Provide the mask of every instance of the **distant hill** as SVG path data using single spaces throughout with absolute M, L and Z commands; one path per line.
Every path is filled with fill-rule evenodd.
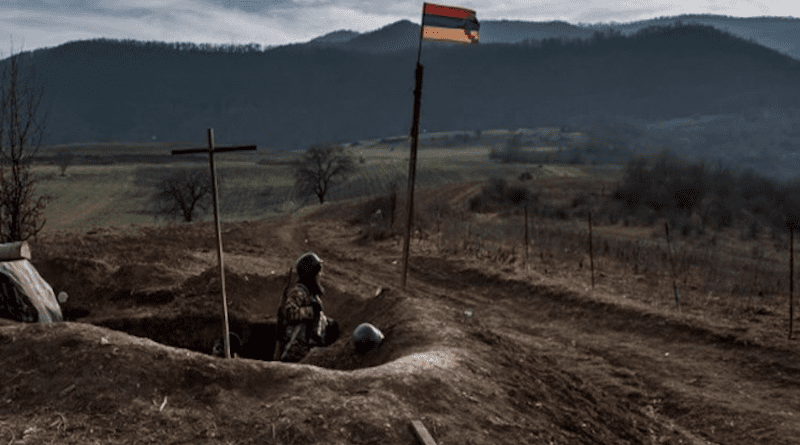
M 401 20 L 374 31 L 362 34 L 354 37 L 340 44 L 340 49 L 365 51 L 375 53 L 403 51 L 417 47 L 419 43 L 419 25 L 406 20 Z
M 346 42 L 350 40 L 355 37 L 360 35 L 360 33 L 350 30 L 338 30 L 313 39 L 308 43 L 317 44 L 333 44 Z
M 786 17 L 752 17 L 744 18 L 705 14 L 707 15 L 684 15 L 673 17 L 664 17 L 621 24 L 617 23 L 586 25 L 590 29 L 604 31 L 610 29 L 620 30 L 624 34 L 629 35 L 647 27 L 671 25 L 678 23 L 707 25 L 732 34 L 747 40 L 752 39 L 754 42 L 788 55 L 796 59 L 800 59 L 800 18 Z
M 678 23 L 708 25 L 720 30 L 778 51 L 800 60 L 800 18 L 766 17 L 741 18 L 718 15 L 683 15 L 671 17 L 664 17 L 627 23 L 610 23 L 573 25 L 563 21 L 535 22 L 504 20 L 499 21 L 489 20 L 481 21 L 481 43 L 518 43 L 528 40 L 556 39 L 560 40 L 583 39 L 590 39 L 595 31 L 606 31 L 614 29 L 625 35 L 630 35 L 647 27 L 674 25 Z M 419 24 L 404 20 L 392 24 L 378 30 L 362 34 L 351 31 L 341 30 L 319 38 L 326 43 L 338 44 L 343 48 L 379 52 L 404 50 L 416 46 Z M 308 43 L 316 44 L 321 43 L 315 39 Z
M 330 47 L 336 47 L 342 49 L 364 51 L 376 53 L 408 50 L 417 47 L 419 42 L 419 25 L 407 20 L 402 20 L 371 32 L 361 34 L 350 31 L 337 31 L 322 37 L 322 42 L 317 39 L 311 40 L 308 44 L 317 45 L 323 43 Z M 543 40 L 548 38 L 565 39 L 588 39 L 594 34 L 595 30 L 581 27 L 558 21 L 546 22 L 504 21 L 481 21 L 480 39 L 481 43 L 516 43 L 531 39 Z M 425 43 L 436 47 L 441 45 L 431 42 Z M 336 34 L 336 41 L 327 37 Z
M 594 30 L 560 21 L 542 22 L 508 21 L 503 20 L 501 21 L 482 21 L 480 32 L 482 43 L 517 43 L 526 40 L 541 40 L 553 38 L 558 39 L 588 39 L 593 35 Z
M 203 141 L 206 127 L 214 126 L 219 143 L 256 143 L 262 147 L 295 148 L 318 142 L 339 142 L 407 134 L 410 127 L 417 26 L 405 20 L 370 33 L 351 37 L 341 33 L 327 40 L 342 40 L 341 46 L 294 44 L 261 51 L 253 48 L 216 49 L 189 44 L 104 40 L 80 41 L 27 53 L 47 87 L 50 112 L 48 143 L 127 140 Z M 790 107 L 800 103 L 799 62 L 778 52 L 706 25 L 648 27 L 630 35 L 611 33 L 586 40 L 563 42 L 553 38 L 522 43 L 485 43 L 474 46 L 424 44 L 423 55 L 425 69 L 421 125 L 431 131 L 563 125 L 580 116 L 622 117 L 639 122 L 653 122 L 696 115 L 731 114 L 766 107 Z M 414 36 L 405 38 L 416 27 Z

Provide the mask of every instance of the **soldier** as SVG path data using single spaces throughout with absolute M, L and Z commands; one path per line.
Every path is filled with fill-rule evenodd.
M 277 314 L 277 335 L 275 353 L 273 359 L 277 361 L 296 362 L 300 360 L 314 347 L 329 346 L 338 336 L 338 325 L 335 321 L 324 314 L 321 297 L 325 290 L 319 282 L 322 272 L 322 260 L 312 252 L 307 252 L 299 257 L 295 265 L 298 278 L 297 284 L 286 290 Z

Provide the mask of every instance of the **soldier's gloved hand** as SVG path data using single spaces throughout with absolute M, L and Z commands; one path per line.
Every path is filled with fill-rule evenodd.
M 312 296 L 310 297 L 311 303 L 311 305 L 314 310 L 315 316 L 315 318 L 318 318 L 320 313 L 323 312 L 323 305 L 321 299 L 317 296 Z
M 323 343 L 323 339 L 319 335 L 317 331 L 316 324 L 307 324 L 307 337 L 312 345 L 317 346 L 321 346 Z
M 311 318 L 308 319 L 308 323 L 315 326 L 317 325 L 322 315 L 322 309 L 320 305 L 312 302 L 311 306 L 312 310 Z

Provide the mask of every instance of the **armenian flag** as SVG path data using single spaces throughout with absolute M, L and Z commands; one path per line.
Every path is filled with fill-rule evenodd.
M 478 43 L 479 39 L 479 24 L 474 10 L 457 7 L 440 5 L 428 3 L 424 3 L 422 26 L 423 27 L 422 36 L 423 40 L 456 42 L 471 44 Z

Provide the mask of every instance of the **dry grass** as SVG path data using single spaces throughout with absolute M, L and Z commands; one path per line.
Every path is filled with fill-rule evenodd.
M 35 192 L 53 197 L 45 211 L 47 223 L 43 231 L 50 233 L 62 231 L 85 232 L 95 228 L 170 223 L 154 215 L 151 199 L 159 180 L 177 168 L 208 168 L 202 157 L 194 160 L 169 155 L 171 149 L 188 147 L 157 144 L 91 144 L 66 147 L 73 152 L 93 156 L 92 162 L 108 159 L 109 165 L 78 163 L 67 168 L 65 176 L 61 176 L 57 165 L 36 165 L 34 171 L 40 179 Z M 248 154 L 227 153 L 216 158 L 220 200 L 221 217 L 227 221 L 255 220 L 273 217 L 294 209 L 300 204 L 314 202 L 295 195 L 290 167 L 285 162 L 289 155 L 262 150 Z M 416 184 L 418 189 L 437 187 L 473 180 L 482 180 L 498 174 L 515 176 L 533 167 L 523 165 L 487 163 L 487 146 L 476 145 L 462 147 L 421 149 L 418 158 Z M 405 192 L 407 182 L 408 144 L 378 144 L 367 147 L 358 146 L 351 149 L 355 156 L 364 156 L 365 164 L 358 164 L 360 170 L 344 184 L 332 190 L 328 198 L 330 202 L 385 195 L 394 181 Z M 578 170 L 573 167 L 546 166 L 533 176 L 574 175 Z M 112 162 L 126 156 L 161 156 L 152 162 Z M 56 153 L 64 147 L 43 147 L 42 155 Z M 199 221 L 212 221 L 213 214 L 200 214 Z
M 732 229 L 703 236 L 685 237 L 671 232 L 671 254 L 682 308 L 705 308 L 726 317 L 745 317 L 749 319 L 757 315 L 781 313 L 786 305 L 789 284 L 788 259 L 788 246 L 782 246 L 766 233 L 757 238 L 741 237 L 741 230 Z M 448 257 L 468 256 L 496 264 L 501 262 L 510 270 L 525 271 L 524 218 L 521 209 L 503 213 L 477 214 L 455 210 L 451 204 L 442 212 L 443 203 L 433 204 L 420 204 L 415 241 L 425 251 Z M 593 235 L 595 275 L 598 282 L 615 287 L 620 294 L 639 295 L 641 299 L 654 304 L 674 304 L 672 273 L 663 222 L 647 227 L 626 226 L 621 223 L 597 225 L 596 220 Z M 584 270 L 587 286 L 589 281 L 589 245 L 587 220 L 567 216 L 563 219 L 536 216 L 532 210 L 529 219 L 528 267 L 547 275 L 568 270 L 580 274 Z M 561 187 L 548 198 L 545 192 L 542 206 L 563 204 L 586 191 L 586 181 L 575 180 L 567 187 Z

